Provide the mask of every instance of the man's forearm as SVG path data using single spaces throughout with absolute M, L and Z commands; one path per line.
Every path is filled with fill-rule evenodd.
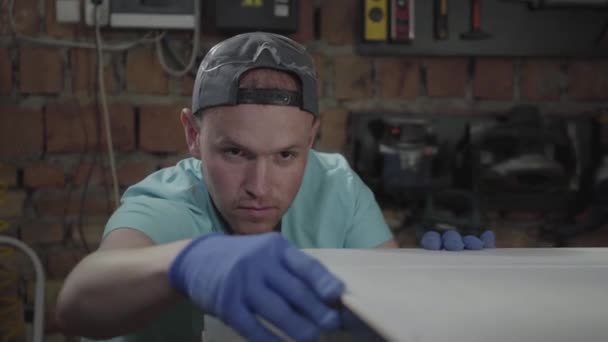
M 89 255 L 79 263 L 66 280 L 57 302 L 57 319 L 66 332 L 77 335 L 95 338 L 105 338 L 121 335 L 140 327 L 174 302 L 179 297 L 170 285 L 167 273 L 173 258 L 190 242 L 185 240 L 169 244 L 139 248 L 102 250 Z

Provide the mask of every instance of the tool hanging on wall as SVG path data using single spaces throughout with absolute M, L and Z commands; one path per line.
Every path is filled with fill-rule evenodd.
M 364 40 L 369 41 L 381 42 L 388 40 L 388 0 L 365 0 L 364 5 Z
M 415 0 L 391 0 L 391 13 L 390 17 L 391 35 L 391 41 L 396 42 L 408 42 L 414 39 L 415 33 L 415 8 L 414 6 Z
M 434 29 L 435 39 L 440 40 L 444 40 L 448 39 L 449 35 L 448 24 L 448 0 L 434 0 Z
M 490 38 L 491 36 L 490 34 L 482 30 L 481 20 L 482 8 L 482 0 L 471 0 L 471 6 L 470 10 L 471 14 L 471 27 L 470 31 L 461 34 L 461 39 L 466 40 L 481 40 Z
M 505 1 L 518 2 L 524 2 L 528 4 L 530 8 L 535 9 L 560 8 L 587 7 L 591 7 L 604 8 L 608 7 L 608 0 L 507 0 Z
M 299 24 L 299 13 L 298 15 L 299 4 L 298 0 L 268 0 L 264 1 L 260 0 L 214 0 L 215 8 L 214 19 L 216 28 L 220 31 L 224 32 L 235 33 L 256 30 L 269 31 L 283 34 L 297 32 Z

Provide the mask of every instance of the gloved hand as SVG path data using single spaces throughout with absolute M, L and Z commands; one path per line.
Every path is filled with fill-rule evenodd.
M 443 249 L 451 251 L 460 251 L 464 249 L 475 250 L 479 250 L 485 248 L 495 248 L 495 234 L 490 230 L 486 230 L 478 237 L 471 235 L 467 235 L 463 237 L 455 230 L 448 230 L 441 234 L 436 231 L 428 231 L 423 234 L 420 244 L 424 249 L 433 250 L 438 250 Z
M 247 236 L 228 236 L 220 234 L 210 234 L 194 240 L 180 252 L 171 265 L 169 275 L 172 286 L 187 296 L 205 312 L 217 316 L 248 340 L 257 341 L 281 341 L 256 319 L 256 314 L 271 323 L 292 338 L 298 341 L 316 340 L 321 331 L 335 329 L 339 324 L 339 317 L 337 311 L 327 306 L 337 301 L 344 290 L 344 284 L 327 270 L 321 263 L 297 249 L 277 232 Z

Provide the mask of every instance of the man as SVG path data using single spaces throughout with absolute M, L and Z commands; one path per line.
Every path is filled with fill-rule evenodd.
M 216 316 L 246 338 L 255 341 L 278 341 L 263 322 L 268 322 L 295 340 L 313 340 L 324 330 L 337 329 L 339 322 L 335 306 L 345 286 L 317 261 L 304 254 L 297 248 L 350 248 L 397 247 L 373 195 L 340 155 L 319 153 L 311 149 L 319 126 L 319 115 L 314 65 L 311 58 L 302 46 L 282 36 L 257 32 L 239 35 L 223 41 L 210 50 L 200 65 L 193 90 L 192 109 L 183 109 L 180 116 L 191 158 L 179 162 L 176 166 L 158 171 L 127 190 L 118 209 L 109 220 L 99 249 L 81 261 L 67 278 L 57 303 L 58 319 L 67 332 L 95 339 L 117 338 L 113 341 L 200 341 L 203 313 Z

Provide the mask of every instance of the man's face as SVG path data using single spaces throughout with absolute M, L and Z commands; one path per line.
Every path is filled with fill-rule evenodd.
M 242 104 L 243 105 L 218 107 L 205 112 L 193 142 L 199 145 L 194 150 L 190 149 L 191 154 L 202 160 L 202 171 L 209 192 L 216 206 L 234 231 L 243 234 L 262 233 L 272 231 L 291 204 L 299 188 L 304 172 L 308 154 L 318 127 L 318 121 L 309 113 L 302 111 L 298 107 L 285 106 Z

